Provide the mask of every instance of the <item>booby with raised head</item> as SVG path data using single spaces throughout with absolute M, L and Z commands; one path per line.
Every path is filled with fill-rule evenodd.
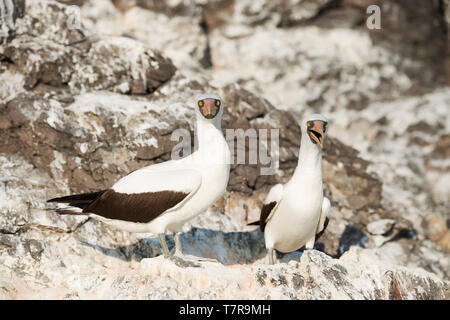
M 69 207 L 54 209 L 61 214 L 89 215 L 119 229 L 131 232 L 148 233 L 158 234 L 163 253 L 167 258 L 170 254 L 166 242 L 166 233 L 175 233 L 175 253 L 182 255 L 180 235 L 183 224 L 203 212 L 223 194 L 228 183 L 230 167 L 230 151 L 221 129 L 221 119 L 224 107 L 222 99 L 217 94 L 203 94 L 196 100 L 196 129 L 198 140 L 198 150 L 186 157 L 148 166 L 135 171 L 120 179 L 109 189 L 92 193 L 73 195 L 48 200 L 48 202 L 67 203 Z
M 322 151 L 324 138 L 328 127 L 328 119 L 319 114 L 313 114 L 304 121 L 301 126 L 302 133 L 298 164 L 290 181 L 284 185 L 280 184 L 273 186 L 266 197 L 262 208 L 259 222 L 260 228 L 264 233 L 265 244 L 268 252 L 270 264 L 273 264 L 273 257 L 274 249 L 285 253 L 297 250 L 303 246 L 307 249 L 312 249 L 317 238 L 322 234 L 328 223 L 328 216 L 330 209 L 330 201 L 323 195 L 322 172 Z

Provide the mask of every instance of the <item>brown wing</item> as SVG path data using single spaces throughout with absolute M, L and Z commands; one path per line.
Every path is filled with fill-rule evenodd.
M 47 202 L 68 203 L 71 205 L 75 204 L 88 203 L 92 202 L 93 201 L 107 191 L 108 190 L 101 190 L 103 191 L 98 191 L 96 192 L 79 194 L 55 198 L 48 200 L 47 201 Z
M 267 204 L 264 204 L 261 210 L 259 225 L 260 225 L 260 229 L 263 233 L 264 232 L 267 221 L 267 219 L 275 206 L 276 206 L 277 202 L 275 201 L 274 201 Z
M 96 192 L 79 194 L 60 197 L 47 200 L 47 203 L 66 203 L 72 207 L 77 207 L 81 209 L 85 208 L 87 206 L 98 198 L 108 190 L 102 190 Z M 48 211 L 53 211 L 61 215 L 86 215 L 88 214 L 68 208 L 52 208 L 50 209 L 45 209 Z
M 151 221 L 167 210 L 175 206 L 188 196 L 189 193 L 170 191 L 151 192 L 131 194 L 119 193 L 109 189 L 83 209 L 83 213 L 93 213 L 106 218 L 141 223 L 147 223 Z

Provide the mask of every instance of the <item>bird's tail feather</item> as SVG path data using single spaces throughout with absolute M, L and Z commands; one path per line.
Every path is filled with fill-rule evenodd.
M 61 197 L 55 198 L 46 201 L 49 202 L 70 203 L 86 203 L 90 202 L 94 200 L 103 194 L 106 190 L 96 192 L 79 194 Z
M 63 207 L 65 208 L 48 208 L 44 210 L 49 211 L 55 212 L 61 215 L 89 215 L 89 213 L 86 213 L 81 210 L 73 210 L 76 208 L 67 207 Z
M 103 194 L 106 190 L 96 192 L 79 194 L 67 196 L 62 197 L 54 198 L 47 200 L 47 203 L 65 203 L 69 205 L 66 207 L 49 208 L 47 210 L 56 212 L 62 215 L 85 215 L 86 213 L 78 209 L 83 209 L 88 206 L 91 202 L 95 200 Z

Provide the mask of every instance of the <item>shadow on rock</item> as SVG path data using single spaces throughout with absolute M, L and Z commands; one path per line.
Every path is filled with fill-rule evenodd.
M 264 257 L 266 253 L 264 243 L 264 238 L 259 228 L 249 232 L 225 232 L 200 228 L 193 228 L 188 232 L 181 235 L 184 253 L 196 256 L 218 260 L 221 263 L 226 265 L 237 264 L 247 264 Z
M 369 241 L 368 236 L 364 232 L 357 228 L 352 226 L 346 226 L 344 231 L 341 236 L 339 240 L 339 245 L 337 254 L 335 258 L 338 258 L 352 246 L 358 246 L 365 249 L 365 244 Z
M 189 255 L 197 256 L 201 258 L 215 259 L 224 265 L 241 264 L 248 264 L 264 257 L 266 254 L 263 235 L 258 228 L 249 232 L 225 232 L 201 228 L 194 228 L 189 231 L 181 234 L 181 240 L 183 247 L 183 253 Z M 113 248 L 106 248 L 99 245 L 83 242 L 83 244 L 93 248 L 101 252 L 106 255 L 128 261 L 134 260 L 139 261 L 145 258 L 151 258 L 161 254 L 161 248 L 157 237 L 153 238 L 140 239 L 137 243 L 130 245 Z M 167 236 L 167 241 L 170 251 L 174 246 L 173 236 Z
M 90 247 L 106 255 L 126 261 L 130 261 L 132 260 L 139 261 L 145 258 L 150 258 L 155 257 L 161 254 L 161 249 L 158 238 L 147 238 L 145 239 L 140 239 L 137 243 L 130 245 L 113 248 L 108 248 L 82 241 L 82 244 Z

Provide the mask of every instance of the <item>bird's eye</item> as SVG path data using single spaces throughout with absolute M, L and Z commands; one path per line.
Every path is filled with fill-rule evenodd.
M 202 107 L 203 105 L 203 101 L 199 101 L 198 103 L 199 107 Z
M 328 124 L 326 121 L 324 124 L 324 131 L 326 131 Z
M 308 121 L 307 124 L 308 127 L 311 127 L 312 126 L 312 122 Z
M 219 107 L 221 103 L 220 104 L 220 100 L 216 100 L 215 104 L 216 104 L 217 107 Z

